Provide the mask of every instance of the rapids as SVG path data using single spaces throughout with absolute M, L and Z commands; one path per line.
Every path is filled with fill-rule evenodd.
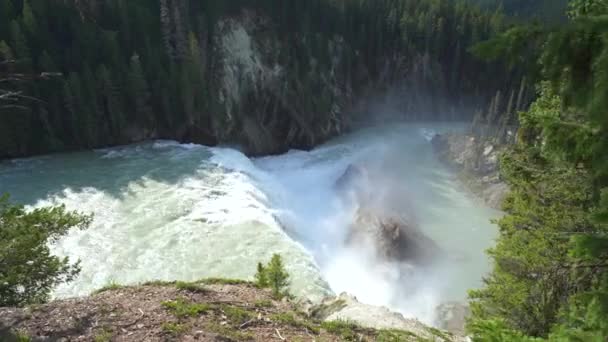
M 207 277 L 252 278 L 257 261 L 267 261 L 274 252 L 282 254 L 291 275 L 292 293 L 315 301 L 331 293 L 349 292 L 368 304 L 383 305 L 428 323 L 433 323 L 435 306 L 445 301 L 465 299 L 467 289 L 479 286 L 483 275 L 490 269 L 484 250 L 491 246 L 497 230 L 489 221 L 500 214 L 480 204 L 461 187 L 455 175 L 439 163 L 433 155 L 429 140 L 434 133 L 461 127 L 455 125 L 427 124 L 406 124 L 366 129 L 334 140 L 309 152 L 292 151 L 283 155 L 250 159 L 234 148 L 185 145 L 170 141 L 157 141 L 100 150 L 0 162 L 0 193 L 9 192 L 13 200 L 33 207 L 62 204 L 71 209 L 95 215 L 93 225 L 86 231 L 73 231 L 52 248 L 54 254 L 81 260 L 82 272 L 76 281 L 57 287 L 53 293 L 57 298 L 84 295 L 111 282 L 132 284 L 153 280 L 193 280 Z M 383 175 L 372 180 L 371 190 L 394 192 L 392 206 L 412 213 L 423 232 L 433 239 L 446 253 L 441 262 L 422 268 L 375 258 L 368 248 L 345 246 L 346 227 L 352 222 L 356 205 L 342 199 L 335 191 L 334 183 L 351 163 L 376 167 Z

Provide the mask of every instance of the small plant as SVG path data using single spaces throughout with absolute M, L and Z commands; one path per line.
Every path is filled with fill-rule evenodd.
M 305 329 L 315 334 L 319 334 L 320 330 L 318 326 L 306 320 L 298 319 L 296 314 L 292 313 L 277 313 L 279 314 L 272 315 L 271 318 L 272 321 L 283 324 L 292 326 L 292 327 Z
M 109 291 L 116 290 L 123 288 L 124 288 L 124 286 L 119 284 L 113 280 L 109 282 L 110 283 L 99 289 L 94 292 L 94 294 L 98 294 Z
M 153 280 L 155 281 L 150 281 L 142 283 L 141 285 L 144 286 L 167 286 L 174 285 L 177 283 L 173 281 L 167 281 L 157 280 Z
M 199 284 L 179 281 L 175 283 L 176 289 L 192 292 L 198 293 L 205 292 L 205 289 L 200 286 Z
M 209 279 L 204 279 L 200 281 L 199 282 L 203 284 L 212 285 L 247 285 L 252 283 L 249 281 L 237 279 L 214 278 L 207 278 Z
M 111 331 L 105 328 L 102 331 L 94 336 L 94 341 L 97 342 L 110 342 L 112 338 L 113 335 Z
M 262 299 L 264 300 L 258 300 L 254 302 L 254 307 L 257 308 L 271 308 L 273 305 L 272 301 L 271 301 L 267 299 Z
M 347 321 L 338 320 L 336 321 L 322 322 L 321 327 L 330 333 L 338 335 L 345 341 L 354 341 L 358 340 L 357 331 L 361 329 L 356 323 Z
M 193 317 L 206 312 L 212 309 L 213 307 L 207 304 L 191 303 L 187 302 L 185 298 L 180 298 L 174 301 L 167 301 L 162 303 L 162 306 L 172 312 L 175 316 L 179 318 L 188 317 Z
M 179 335 L 187 331 L 187 329 L 188 329 L 186 325 L 177 323 L 167 322 L 168 323 L 163 323 L 161 327 L 164 332 L 174 335 Z
M 390 329 L 379 330 L 375 340 L 378 342 L 392 342 L 413 341 L 418 341 L 421 339 L 417 335 L 412 332 Z
M 230 322 L 236 325 L 240 325 L 252 319 L 253 319 L 254 315 L 248 311 L 238 307 L 225 305 L 220 308 L 226 316 Z
M 257 286 L 261 288 L 264 288 L 269 287 L 269 282 L 268 282 L 266 269 L 262 263 L 258 261 L 257 267 L 257 271 L 255 275 L 255 281 Z
M 9 332 L 9 337 L 12 337 L 16 342 L 30 342 L 33 340 L 32 339 L 25 331 L 17 330 L 19 331 L 15 331 L 12 333 L 13 336 L 10 336 L 11 334 L 10 332 Z M 2 337 L 1 333 L 0 336 L 1 337 Z
M 278 254 L 274 254 L 269 263 L 265 266 L 258 262 L 257 271 L 255 277 L 257 286 L 264 288 L 267 287 L 271 289 L 275 298 L 281 298 L 287 295 L 287 288 L 289 285 L 289 275 L 285 268 L 284 264 L 280 255 Z

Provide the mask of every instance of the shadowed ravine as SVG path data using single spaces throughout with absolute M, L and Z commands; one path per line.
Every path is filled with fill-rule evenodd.
M 72 209 L 95 213 L 95 222 L 89 230 L 73 232 L 52 249 L 55 253 L 81 259 L 83 271 L 75 282 L 56 288 L 55 295 L 60 297 L 86 294 L 111 282 L 131 284 L 151 280 L 191 280 L 216 276 L 251 279 L 258 261 L 268 259 L 272 253 L 282 253 L 292 276 L 292 292 L 316 300 L 330 293 L 350 292 L 363 302 L 388 306 L 407 315 L 432 324 L 436 306 L 445 301 L 465 299 L 467 288 L 478 286 L 489 266 L 484 250 L 492 244 L 496 231 L 489 221 L 499 213 L 480 205 L 460 187 L 455 177 L 435 159 L 429 140 L 432 134 L 455 126 L 430 124 L 426 125 L 399 125 L 369 129 L 337 139 L 310 152 L 294 151 L 278 156 L 250 159 L 232 148 L 213 148 L 160 141 L 103 150 L 9 161 L 0 164 L 0 192 L 10 192 L 15 200 L 34 206 L 62 203 Z M 355 218 L 367 208 L 410 222 L 420 234 L 436 244 L 436 254 L 424 249 L 416 262 L 408 258 L 394 257 L 396 251 L 378 252 L 378 244 L 365 231 L 353 234 Z M 365 190 L 373 195 L 366 205 L 351 190 L 337 189 L 336 182 L 351 165 L 361 165 L 368 173 Z

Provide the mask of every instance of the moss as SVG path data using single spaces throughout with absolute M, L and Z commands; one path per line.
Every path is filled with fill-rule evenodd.
M 235 306 L 223 305 L 221 309 L 231 323 L 236 325 L 240 325 L 254 318 L 254 314 L 244 309 Z
M 363 329 L 354 322 L 338 320 L 336 321 L 322 322 L 321 327 L 328 332 L 339 336 L 346 341 L 359 341 L 359 331 Z
M 183 324 L 170 322 L 166 322 L 168 323 L 163 323 L 161 327 L 164 332 L 177 336 L 180 335 L 188 330 L 187 326 Z
M 103 287 L 93 292 L 93 294 L 99 294 L 104 292 L 116 290 L 121 289 L 127 287 L 119 284 L 113 281 Z
M 210 305 L 202 303 L 192 303 L 183 298 L 180 298 L 174 301 L 167 301 L 162 303 L 162 306 L 172 312 L 175 316 L 179 318 L 188 317 L 192 317 L 197 316 L 210 310 L 214 307 Z
M 210 322 L 205 325 L 205 327 L 207 330 L 216 334 L 222 337 L 237 341 L 247 341 L 255 339 L 250 333 L 246 333 L 238 330 L 230 326 L 226 325 L 221 325 L 214 322 Z

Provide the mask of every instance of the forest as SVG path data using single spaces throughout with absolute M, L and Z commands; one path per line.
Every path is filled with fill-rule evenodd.
M 499 11 L 485 12 L 463 1 L 444 0 L 316 1 L 191 1 L 185 0 L 89 1 L 0 0 L 0 57 L 3 73 L 22 75 L 21 79 L 9 76 L 2 84 L 23 96 L 17 103 L 5 103 L 0 109 L 0 158 L 116 145 L 153 138 L 166 138 L 212 145 L 224 143 L 238 144 L 251 154 L 265 154 L 312 146 L 350 128 L 366 114 L 366 104 L 356 99 L 382 97 L 390 90 L 409 93 L 407 98 L 393 104 L 402 117 L 413 120 L 468 119 L 476 109 L 485 108 L 497 92 L 520 92 L 523 70 L 505 70 L 499 62 L 483 62 L 468 52 L 469 47 L 502 31 L 509 23 Z M 222 82 L 233 68 L 246 68 L 247 61 L 228 62 L 222 44 L 226 24 L 231 18 L 243 21 L 252 16 L 257 21 L 250 30 L 260 53 L 261 74 L 278 65 L 281 71 L 265 83 L 254 76 L 238 81 L 239 95 L 231 95 Z M 520 107 L 533 96 L 532 88 L 528 86 Z M 240 99 L 229 104 L 231 96 Z

